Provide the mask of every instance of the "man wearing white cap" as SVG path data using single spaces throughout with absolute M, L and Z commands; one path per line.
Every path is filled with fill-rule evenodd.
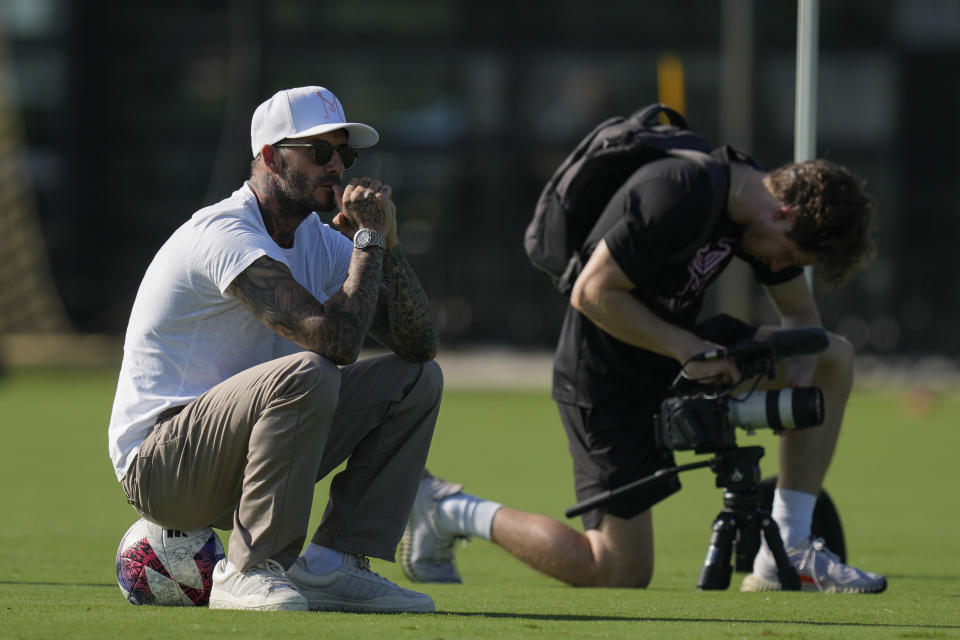
M 423 470 L 440 402 L 443 376 L 434 361 L 438 332 L 425 293 L 400 248 L 390 187 L 373 178 L 354 178 L 342 187 L 342 174 L 354 164 L 358 149 L 375 145 L 379 134 L 367 125 L 347 121 L 340 101 L 327 88 L 312 86 L 278 92 L 254 111 L 251 129 L 253 162 L 250 179 L 227 199 L 196 212 L 160 249 L 144 276 L 131 314 L 109 430 L 109 452 L 127 498 L 141 515 L 168 528 L 186 530 L 208 525 L 232 530 L 227 555 L 214 569 L 211 608 L 433 612 L 430 596 L 402 588 L 369 570 L 367 555 L 393 561 Z M 323 519 L 303 554 L 315 483 L 346 461 L 346 468 L 333 478 Z M 356 362 L 368 333 L 394 353 Z M 317 212 L 335 213 L 329 226 L 320 221 Z

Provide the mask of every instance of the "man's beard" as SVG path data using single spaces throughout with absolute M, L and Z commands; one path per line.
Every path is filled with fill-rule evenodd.
M 313 211 L 328 213 L 337 210 L 337 205 L 333 190 L 329 189 L 320 192 L 328 196 L 322 199 L 314 197 L 313 193 L 319 186 L 326 185 L 340 184 L 339 176 L 334 175 L 322 176 L 312 183 L 308 182 L 307 176 L 304 172 L 294 169 L 290 169 L 288 163 L 282 162 L 277 164 L 281 180 L 275 183 L 275 196 L 282 211 L 287 215 L 294 216 L 300 219 L 304 219 Z

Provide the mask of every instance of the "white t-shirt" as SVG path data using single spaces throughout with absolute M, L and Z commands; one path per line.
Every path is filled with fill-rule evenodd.
M 210 388 L 241 371 L 270 360 L 303 350 L 266 326 L 226 290 L 235 277 L 259 257 L 267 256 L 286 265 L 297 280 L 322 303 L 341 288 L 346 278 L 352 252 L 352 242 L 311 213 L 298 227 L 292 249 L 280 248 L 266 232 L 254 193 L 246 184 L 225 200 L 197 212 L 165 242 L 146 271 L 132 309 L 124 345 L 124 354 L 109 427 L 109 451 L 118 479 L 122 479 L 140 444 L 153 427 L 158 413 L 170 407 L 186 404 Z

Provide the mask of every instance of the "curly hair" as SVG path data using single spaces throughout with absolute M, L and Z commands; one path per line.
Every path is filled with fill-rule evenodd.
M 802 250 L 816 256 L 817 276 L 827 285 L 838 286 L 847 280 L 856 269 L 869 261 L 875 253 L 874 230 L 874 205 L 863 184 L 847 168 L 823 159 L 818 159 L 797 163 L 790 163 L 771 171 L 768 177 L 772 195 L 783 203 L 797 208 L 798 213 L 794 226 L 786 235 Z

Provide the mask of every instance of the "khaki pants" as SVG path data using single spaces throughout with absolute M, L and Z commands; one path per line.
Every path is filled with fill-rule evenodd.
M 130 502 L 145 517 L 169 528 L 187 530 L 207 525 L 233 530 L 227 555 L 232 563 L 243 571 L 271 557 L 288 568 L 301 552 L 306 536 L 315 483 L 347 459 L 347 467 L 333 478 L 324 515 L 312 541 L 337 550 L 393 560 L 424 468 L 441 399 L 442 375 L 437 363 L 413 364 L 391 355 L 364 360 L 341 369 L 310 351 L 261 364 L 231 377 L 186 405 L 180 413 L 159 422 L 142 444 L 122 483 Z

